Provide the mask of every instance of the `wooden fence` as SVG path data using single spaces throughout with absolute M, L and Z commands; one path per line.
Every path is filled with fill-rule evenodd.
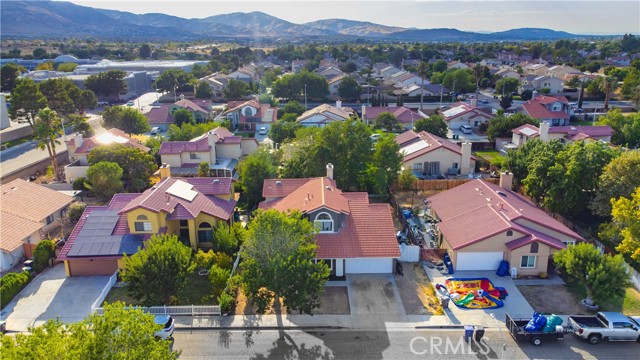
M 427 191 L 441 191 L 448 190 L 463 184 L 472 180 L 468 178 L 462 179 L 448 179 L 426 180 L 416 180 L 410 190 Z M 391 185 L 391 191 L 401 191 L 398 181 Z M 495 178 L 482 179 L 493 184 L 499 184 L 499 179 Z

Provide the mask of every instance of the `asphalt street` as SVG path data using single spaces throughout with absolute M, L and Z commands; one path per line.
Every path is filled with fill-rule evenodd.
M 527 343 L 515 343 L 508 333 L 501 333 L 497 330 L 488 330 L 481 342 L 464 343 L 463 332 L 459 330 L 437 330 L 401 330 L 371 331 L 331 330 L 287 330 L 283 331 L 271 330 L 252 331 L 238 330 L 179 330 L 174 333 L 174 350 L 182 350 L 181 359 L 195 360 L 208 359 L 365 359 L 371 360 L 382 359 L 507 359 L 511 360 L 528 359 L 597 359 L 601 360 L 638 359 L 640 345 L 635 342 L 613 343 L 603 343 L 594 346 L 581 341 L 569 333 L 564 340 L 549 341 L 537 347 Z

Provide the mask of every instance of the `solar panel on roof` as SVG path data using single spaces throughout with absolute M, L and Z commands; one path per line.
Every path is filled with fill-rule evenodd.
M 428 147 L 429 145 L 426 141 L 422 140 L 419 141 L 411 144 L 401 149 L 400 152 L 404 154 L 405 155 L 411 154 Z
M 190 184 L 181 180 L 177 180 L 176 182 L 169 187 L 165 192 L 169 194 L 180 198 L 188 201 L 192 201 L 197 195 L 199 193 L 191 189 L 194 187 Z
M 131 234 L 123 235 L 111 235 L 119 218 L 117 211 L 111 210 L 106 211 L 97 211 L 90 213 L 83 227 L 75 240 L 73 245 L 69 251 L 67 256 L 110 256 L 121 255 L 124 251 L 128 254 L 132 254 L 136 252 L 138 248 L 142 246 L 142 240 L 140 236 Z

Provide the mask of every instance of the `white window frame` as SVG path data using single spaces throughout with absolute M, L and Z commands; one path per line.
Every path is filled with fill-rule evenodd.
M 139 215 L 134 223 L 134 230 L 137 232 L 151 232 L 152 230 L 152 224 L 149 220 L 148 222 L 148 217 L 145 215 Z M 142 224 L 142 230 L 138 230 L 137 228 L 138 224 Z
M 536 268 L 537 256 L 533 255 L 523 255 L 521 258 L 520 264 L 520 268 L 524 268 L 529 269 Z M 524 257 L 527 257 L 527 266 L 522 266 L 523 261 Z M 534 259 L 533 264 L 532 266 L 528 266 L 529 264 L 529 259 L 532 258 Z
M 314 220 L 314 226 L 316 226 L 316 228 L 320 229 L 319 233 L 334 233 L 335 227 L 334 221 L 332 216 L 328 213 L 326 212 L 322 212 L 318 214 L 317 214 Z M 323 230 L 320 230 L 324 228 L 323 224 L 329 222 L 331 225 L 331 230 L 329 231 L 321 231 Z M 318 218 L 322 215 L 326 215 L 330 218 L 328 219 L 322 219 L 318 220 Z

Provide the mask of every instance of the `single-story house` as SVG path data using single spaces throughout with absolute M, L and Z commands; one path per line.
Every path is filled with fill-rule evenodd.
M 367 107 L 363 105 L 362 108 L 362 120 L 369 124 L 375 124 L 375 120 L 381 113 L 388 112 L 393 114 L 399 124 L 405 129 L 412 129 L 415 122 L 426 117 L 404 106 L 376 107 Z
M 417 133 L 412 129 L 396 136 L 396 141 L 400 147 L 400 152 L 403 156 L 402 164 L 405 169 L 411 169 L 419 178 L 428 177 L 435 177 L 446 174 L 456 174 L 467 175 L 474 172 L 476 159 L 471 153 L 471 143 L 466 142 L 459 146 L 454 143 L 424 131 Z
M 431 213 L 437 220 L 436 239 L 440 247 L 447 250 L 456 271 L 467 270 L 477 271 L 484 270 L 496 270 L 502 260 L 509 261 L 511 269 L 522 275 L 536 275 L 549 272 L 548 265 L 554 252 L 585 239 L 515 192 L 511 191 L 511 184 L 514 174 L 502 173 L 499 186 L 477 179 L 427 198 Z
M 2 254 L 0 261 L 0 271 L 6 271 L 24 259 L 32 257 L 32 252 L 36 245 L 53 230 L 59 226 L 55 221 L 64 217 L 64 213 L 67 207 L 73 202 L 73 198 L 40 185 L 19 179 L 2 184 L 0 191 L 0 247 Z
M 444 119 L 447 124 L 449 129 L 455 130 L 459 129 L 461 125 L 468 125 L 475 128 L 479 127 L 483 123 L 487 122 L 495 116 L 490 111 L 490 109 L 480 108 L 476 107 L 476 101 L 474 98 L 469 104 L 462 102 L 452 104 L 450 108 L 442 112 Z
M 175 178 L 170 176 L 170 168 L 162 167 L 160 182 L 142 193 L 126 194 L 116 194 L 107 206 L 91 206 L 87 207 L 66 242 L 57 259 L 64 262 L 67 276 L 102 275 L 112 274 L 123 267 L 122 257 L 125 253 L 130 256 L 138 251 L 150 237 L 156 234 L 175 234 L 183 242 L 194 250 L 215 248 L 214 229 L 219 222 L 231 223 L 236 202 L 233 192 L 233 184 L 231 178 Z
M 353 110 L 348 108 L 342 108 L 341 101 L 337 101 L 335 107 L 328 104 L 322 104 L 301 114 L 297 119 L 297 121 L 306 127 L 323 127 L 334 121 L 343 121 L 349 118 L 353 114 Z
M 327 164 L 327 176 L 316 178 L 292 179 L 265 179 L 263 189 L 264 201 L 258 206 L 262 209 L 275 209 L 279 211 L 299 210 L 320 230 L 315 236 L 317 244 L 317 260 L 326 262 L 331 270 L 330 277 L 339 279 L 348 274 L 371 273 L 393 273 L 393 259 L 400 257 L 400 253 L 389 204 L 370 204 L 367 192 L 343 192 L 337 188 L 333 176 L 333 164 Z

